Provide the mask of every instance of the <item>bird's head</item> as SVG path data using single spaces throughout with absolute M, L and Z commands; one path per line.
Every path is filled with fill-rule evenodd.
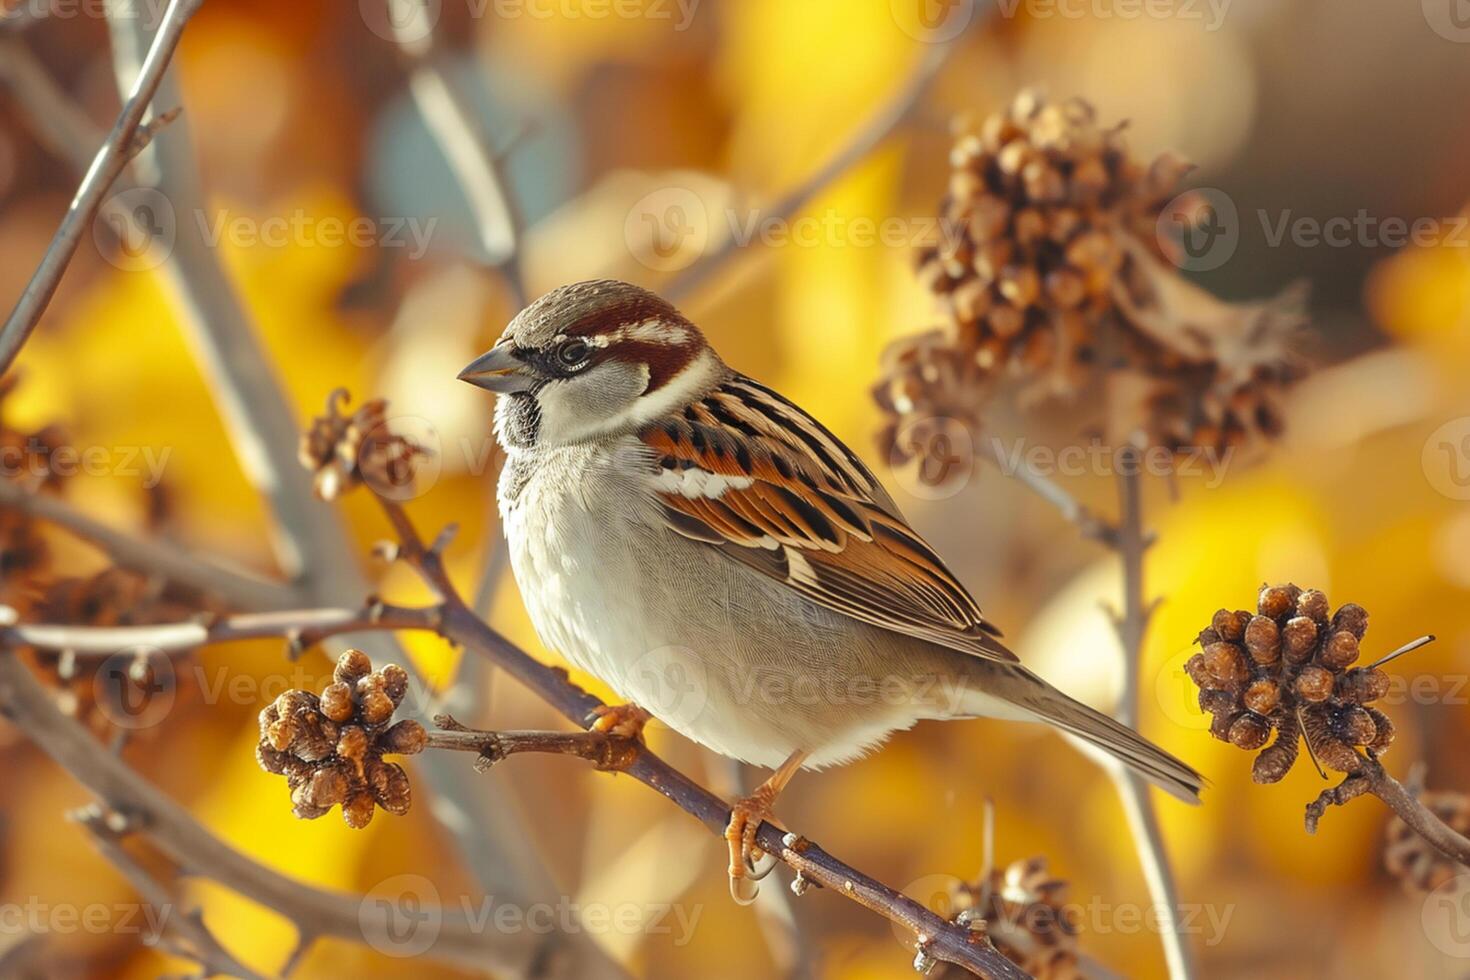
M 459 379 L 502 395 L 496 414 L 497 434 L 504 445 L 518 447 L 564 445 L 631 431 L 698 398 L 717 382 L 725 369 L 698 329 L 671 305 L 646 289 L 618 281 L 598 280 L 559 287 L 532 303 L 512 320 L 495 346 L 460 372 Z

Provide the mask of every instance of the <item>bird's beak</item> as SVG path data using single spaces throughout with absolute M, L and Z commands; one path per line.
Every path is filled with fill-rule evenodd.
M 527 366 L 514 355 L 512 345 L 506 342 L 502 342 L 466 366 L 458 375 L 458 379 L 487 390 L 502 394 L 523 392 L 531 388 L 536 380 Z

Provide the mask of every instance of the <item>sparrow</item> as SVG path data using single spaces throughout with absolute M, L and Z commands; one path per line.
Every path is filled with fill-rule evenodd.
M 541 641 L 630 701 L 587 720 L 590 728 L 637 736 L 651 716 L 716 753 L 775 771 L 753 794 L 734 804 L 727 829 L 732 895 L 748 901 L 743 879 L 754 870 L 756 830 L 796 771 L 849 763 L 920 720 L 989 717 L 1046 723 L 1101 750 L 1180 799 L 1198 802 L 1201 775 L 1119 722 L 1060 692 L 1020 663 L 959 580 L 908 522 L 870 469 L 820 422 L 774 390 L 726 366 L 695 325 L 655 293 L 624 282 L 602 280 L 562 286 L 534 301 L 512 320 L 495 346 L 463 369 L 458 378 L 498 394 L 493 430 L 507 457 L 498 482 L 498 503 L 515 579 Z

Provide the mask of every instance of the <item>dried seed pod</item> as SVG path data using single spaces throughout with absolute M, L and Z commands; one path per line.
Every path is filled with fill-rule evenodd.
M 1287 659 L 1295 663 L 1301 663 L 1311 658 L 1318 640 L 1318 627 L 1314 620 L 1305 616 L 1297 616 L 1288 620 L 1281 630 L 1282 645 Z
M 1377 727 L 1371 715 L 1362 706 L 1350 705 L 1341 710 L 1336 717 L 1334 726 L 1337 734 L 1345 741 L 1352 745 L 1363 746 L 1372 744 L 1377 736 Z
M 1364 709 L 1372 720 L 1375 727 L 1375 734 L 1373 740 L 1368 746 L 1375 755 L 1380 755 L 1390 747 L 1396 735 L 1396 729 L 1390 718 L 1380 710 L 1367 705 Z
M 1389 675 L 1381 669 L 1360 667 L 1349 670 L 1338 681 L 1339 693 L 1344 700 L 1359 704 L 1363 704 L 1380 699 L 1387 694 L 1391 685 Z
M 1271 727 L 1265 719 L 1253 713 L 1241 714 L 1231 725 L 1228 734 L 1228 740 L 1237 747 L 1248 750 L 1258 749 L 1266 743 L 1270 735 Z
M 333 678 L 320 699 L 305 691 L 288 691 L 260 713 L 261 738 L 256 757 L 264 770 L 286 777 L 296 815 L 308 819 L 324 815 L 334 804 L 341 807 L 344 820 L 354 829 L 368 825 L 375 805 L 400 815 L 408 810 L 412 791 L 403 768 L 383 760 L 383 754 L 415 754 L 427 746 L 428 735 L 417 721 L 406 720 L 390 725 L 395 707 L 408 693 L 408 673 L 394 664 L 373 672 L 371 663 L 359 651 L 348 651 L 339 660 Z
M 362 651 L 355 649 L 348 649 L 339 658 L 334 670 L 334 678 L 336 682 L 353 685 L 359 680 L 372 672 L 371 660 Z
M 1314 589 L 1306 589 L 1298 597 L 1296 606 L 1298 614 L 1307 618 L 1318 624 L 1327 624 L 1330 608 L 1328 599 L 1324 592 Z
M 1323 702 L 1331 696 L 1334 688 L 1334 677 L 1329 670 L 1312 665 L 1303 668 L 1296 680 L 1296 692 L 1304 700 L 1311 703 Z
M 1221 639 L 1233 642 L 1239 642 L 1244 639 L 1246 629 L 1252 617 L 1246 611 L 1231 611 L 1222 608 L 1216 612 L 1212 620 L 1212 627 Z
M 1230 643 L 1220 642 L 1207 647 L 1204 652 L 1205 666 L 1210 675 L 1223 684 L 1235 684 L 1245 681 L 1249 676 L 1249 668 L 1244 654 L 1238 646 Z
M 1464 868 L 1447 857 L 1395 815 L 1387 825 L 1384 856 L 1386 868 L 1410 894 L 1418 895 L 1435 891 L 1464 873 Z M 1420 795 L 1420 803 L 1453 830 L 1462 835 L 1470 834 L 1470 797 L 1458 792 L 1427 792 Z
M 1293 586 L 1264 586 L 1261 590 L 1258 597 L 1258 611 L 1260 615 L 1273 619 L 1279 619 L 1295 606 L 1296 597 Z
M 1279 782 L 1293 766 L 1299 753 L 1299 730 L 1293 727 L 1289 730 L 1279 731 L 1275 742 L 1260 752 L 1253 763 L 1252 772 L 1253 781 L 1259 784 L 1267 784 Z
M 1253 658 L 1259 664 L 1273 664 L 1280 658 L 1281 647 L 1280 628 L 1276 621 L 1265 615 L 1257 615 L 1250 620 L 1245 630 L 1245 643 Z
M 1361 640 L 1366 631 L 1368 619 L 1368 613 L 1362 606 L 1352 603 L 1348 603 L 1339 608 L 1333 617 L 1332 624 L 1334 630 L 1345 630 Z
M 1250 710 L 1260 715 L 1268 716 L 1274 712 L 1281 702 L 1281 686 L 1276 680 L 1269 678 L 1261 678 L 1251 683 L 1244 692 L 1243 701 Z
M 355 709 L 351 688 L 348 684 L 341 682 L 335 682 L 323 690 L 320 701 L 321 712 L 334 722 L 347 722 L 352 716 Z
M 1359 655 L 1359 637 L 1346 628 L 1336 630 L 1329 634 L 1319 655 L 1320 662 L 1331 668 L 1340 669 L 1348 666 L 1357 660 Z

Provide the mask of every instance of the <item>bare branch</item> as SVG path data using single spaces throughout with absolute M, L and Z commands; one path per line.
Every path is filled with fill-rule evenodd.
M 431 134 L 439 146 L 470 206 L 484 260 L 502 271 L 517 309 L 526 306 L 528 295 L 521 266 L 520 238 L 523 220 L 496 155 L 487 138 L 477 110 L 473 107 L 441 60 L 434 57 L 435 28 L 424 5 L 410 0 L 384 0 L 400 51 L 409 67 L 409 91 Z
M 869 155 L 911 118 L 921 104 L 935 79 L 968 34 L 968 29 L 942 44 L 936 45 L 924 56 L 906 84 L 817 171 L 773 203 L 765 213 L 772 219 L 789 220 L 846 172 Z M 735 236 L 724 238 L 719 247 L 701 257 L 663 286 L 660 291 L 671 303 L 679 304 L 724 269 L 738 253 L 740 244 Z M 990 9 L 987 4 L 977 3 L 969 27 L 986 19 Z
M 1125 724 L 1136 728 L 1138 716 L 1139 678 L 1144 639 L 1154 605 L 1144 599 L 1143 560 L 1152 539 L 1144 532 L 1139 454 L 1131 446 L 1120 451 L 1118 481 L 1121 517 L 1112 543 L 1123 565 L 1124 609 L 1114 621 L 1124 653 L 1124 676 L 1117 717 Z M 1126 813 L 1152 899 L 1160 918 L 1159 930 L 1170 977 L 1174 980 L 1185 980 L 1194 975 L 1193 957 L 1179 920 L 1180 906 L 1176 886 L 1148 784 L 1135 773 L 1120 766 L 1111 770 Z
M 396 926 L 393 909 L 352 896 L 306 886 L 250 860 L 205 830 L 181 805 L 167 797 L 97 743 L 85 729 L 55 708 L 47 692 L 13 654 L 0 650 L 0 711 L 44 752 L 113 810 L 126 814 L 134 831 L 146 835 L 158 850 L 189 873 L 207 877 L 289 918 L 305 936 L 331 936 L 361 943 L 366 930 L 389 930 Z M 557 942 L 556 936 L 537 937 L 529 933 L 505 934 L 478 926 L 461 915 L 445 910 L 436 942 L 425 955 L 479 969 L 503 970 L 514 976 L 529 976 Z
M 244 622 L 244 617 L 226 617 L 213 628 L 220 637 L 263 636 L 268 625 L 286 635 L 297 629 L 421 629 L 438 631 L 445 638 L 492 660 L 574 723 L 584 728 L 603 702 L 570 683 L 564 672 L 540 663 L 490 627 L 450 588 L 440 605 L 416 610 L 384 606 L 375 616 L 334 610 L 307 611 L 297 614 L 262 614 Z M 965 967 L 978 975 L 1016 980 L 1026 975 L 978 934 L 943 918 L 891 888 L 831 856 L 815 844 L 766 822 L 757 831 L 758 846 L 810 880 L 858 903 L 913 932 L 929 957 Z M 721 837 L 730 817 L 730 806 L 642 746 L 630 760 L 621 741 L 539 733 L 497 733 L 450 731 L 434 733 L 441 746 L 495 756 L 530 751 L 572 753 L 625 773 L 647 785 L 702 822 L 715 835 Z M 90 651 L 112 648 L 121 634 L 133 640 L 149 631 L 150 640 L 195 645 L 210 628 L 196 624 L 177 624 L 167 627 L 143 627 L 126 631 L 56 626 L 12 626 L 0 632 L 0 642 Z M 385 510 L 407 536 L 401 554 L 436 588 L 440 573 L 423 567 L 422 562 L 434 563 L 435 550 L 426 547 L 395 503 L 384 502 Z M 0 657 L 0 706 L 6 705 L 4 681 L 18 669 L 33 688 L 35 683 L 11 657 Z M 18 719 L 17 724 L 35 739 L 35 731 Z M 89 640 L 93 632 L 109 635 Z M 11 686 L 22 686 L 12 675 Z
M 1316 800 L 1307 806 L 1305 824 L 1308 833 L 1315 833 L 1320 820 L 1330 806 L 1340 806 L 1365 793 L 1376 796 L 1393 810 L 1407 826 L 1447 857 L 1465 867 L 1470 867 L 1470 840 L 1447 825 L 1419 800 L 1415 794 L 1389 774 L 1378 760 L 1370 756 L 1363 759 L 1361 772 L 1350 775 L 1338 786 L 1323 791 Z
M 171 0 L 139 74 L 111 131 L 92 161 L 46 253 L 0 332 L 0 375 L 10 368 L 50 301 L 87 228 L 94 219 L 113 182 L 140 147 L 135 139 L 147 108 L 159 86 L 189 17 L 197 10 L 203 0 Z
M 122 845 L 119 834 L 109 825 L 115 822 L 126 825 L 127 817 L 94 804 L 74 814 L 74 818 L 89 831 L 94 844 L 103 856 L 122 873 L 142 899 L 155 909 L 160 935 L 152 937 L 177 955 L 195 960 L 201 967 L 200 977 L 222 975 L 251 980 L 260 980 L 259 975 L 242 964 L 222 946 L 204 922 L 200 911 L 184 911 L 174 892 L 142 866 Z M 182 942 L 168 943 L 169 933 Z
M 990 457 L 1003 474 L 1018 481 L 1055 508 L 1065 520 L 1074 525 L 1083 537 L 1097 541 L 1112 549 L 1118 545 L 1118 528 L 1095 514 L 1059 485 L 1038 470 L 1021 455 L 1014 459 L 1008 458 L 996 439 L 990 439 Z
M 234 608 L 254 610 L 291 608 L 302 604 L 302 598 L 294 588 L 226 565 L 199 558 L 166 542 L 132 536 L 103 524 L 75 509 L 57 497 L 32 491 L 8 481 L 0 481 L 0 505 L 56 524 L 103 550 L 120 566 L 149 574 L 157 574 L 173 581 L 191 586 L 218 597 Z

